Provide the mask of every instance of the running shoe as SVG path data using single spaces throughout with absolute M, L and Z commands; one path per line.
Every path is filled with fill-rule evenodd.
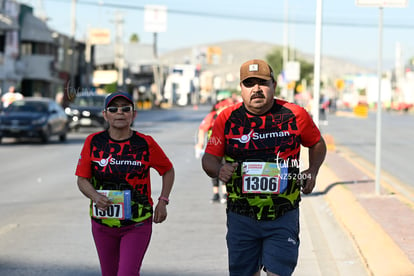
M 211 198 L 211 203 L 216 203 L 220 202 L 220 197 L 218 193 L 216 193 L 215 195 L 214 193 L 212 200 Z
M 227 196 L 228 198 L 227 194 L 224 194 L 221 200 L 219 201 L 223 204 L 225 204 L 227 201 Z

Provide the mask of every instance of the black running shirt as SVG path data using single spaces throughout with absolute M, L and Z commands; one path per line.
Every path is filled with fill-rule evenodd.
M 113 218 L 103 219 L 92 218 L 97 222 L 111 227 L 118 227 L 131 224 L 145 220 L 152 217 L 153 210 L 152 208 L 153 202 L 151 195 L 150 168 L 154 168 L 161 176 L 172 168 L 172 164 L 161 148 L 152 137 L 138 132 L 134 130 L 131 138 L 121 141 L 116 141 L 110 138 L 108 131 L 103 131 L 89 135 L 86 139 L 78 163 L 76 171 L 77 176 L 88 178 L 96 190 L 131 190 L 131 207 L 132 219 L 128 220 L 121 220 Z M 92 201 L 90 212 L 92 217 Z
M 212 133 L 205 151 L 210 154 L 220 157 L 224 157 L 227 162 L 239 162 L 238 166 L 230 181 L 226 183 L 228 195 L 227 210 L 259 220 L 273 220 L 281 216 L 286 212 L 298 207 L 300 199 L 299 174 L 300 166 L 299 162 L 301 145 L 308 147 L 315 145 L 321 138 L 320 132 L 306 110 L 299 106 L 282 100 L 275 99 L 273 107 L 265 114 L 259 116 L 249 113 L 241 102 L 226 109 L 220 113 L 215 122 Z M 280 174 L 280 181 L 279 186 L 275 185 L 275 178 L 263 171 L 271 171 L 276 167 L 285 172 Z M 253 173 L 265 163 L 265 168 L 260 175 L 246 176 L 249 168 Z M 276 192 L 271 188 L 277 187 L 281 188 Z M 287 168 L 281 169 L 284 165 Z M 247 190 L 246 186 L 252 190 Z

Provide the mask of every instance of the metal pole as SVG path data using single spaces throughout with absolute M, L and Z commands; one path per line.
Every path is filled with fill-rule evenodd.
M 320 71 L 321 51 L 322 17 L 322 0 L 317 0 L 316 13 L 316 18 L 315 43 L 314 66 L 314 82 L 313 113 L 313 119 L 316 125 L 319 126 L 319 112 L 320 90 Z
M 379 28 L 378 59 L 378 65 L 377 69 L 378 81 L 378 90 L 377 107 L 376 130 L 376 152 L 375 165 L 376 169 L 375 190 L 376 194 L 380 196 L 380 190 L 381 168 L 381 122 L 382 104 L 381 93 L 382 71 L 382 33 L 383 25 L 382 27 L 383 21 L 383 8 L 382 5 L 379 9 Z
M 153 66 L 154 82 L 155 83 L 157 88 L 156 93 L 156 99 L 157 103 L 161 103 L 162 99 L 162 95 L 161 94 L 162 90 L 161 77 L 161 73 L 160 64 L 158 56 L 158 49 L 157 51 L 158 45 L 157 46 L 158 40 L 158 33 L 154 31 L 153 36 L 153 54 L 155 62 Z
M 75 67 L 76 63 L 75 59 L 76 53 L 76 48 L 77 50 L 75 38 L 76 32 L 76 0 L 72 0 L 71 13 L 71 62 L 70 81 L 70 87 L 72 87 L 75 91 Z
M 124 13 L 118 12 L 116 14 L 116 35 L 115 48 L 116 58 L 118 73 L 118 78 L 117 82 L 118 88 L 119 89 L 123 91 L 126 91 L 125 83 L 124 68 L 125 59 L 124 54 L 123 30 L 123 25 L 124 21 L 123 14 Z
M 288 45 L 288 0 L 284 0 L 284 16 L 283 37 L 283 57 L 282 55 L 283 61 L 282 68 L 284 75 L 284 85 L 282 88 L 282 96 L 286 97 L 287 100 L 289 100 L 288 83 L 286 76 L 287 63 L 289 58 Z
M 158 59 L 157 43 L 157 32 L 154 32 L 153 35 L 153 55 L 155 59 Z

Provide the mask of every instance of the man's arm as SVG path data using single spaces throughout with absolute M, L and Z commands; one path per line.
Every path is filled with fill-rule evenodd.
M 197 149 L 201 149 L 199 150 L 203 149 L 205 140 L 205 136 L 206 132 L 203 130 L 199 129 L 198 132 L 197 139 L 197 143 L 195 147 Z
M 309 168 L 302 173 L 306 178 L 302 191 L 305 195 L 311 193 L 315 186 L 316 182 L 316 178 L 319 170 L 325 158 L 327 150 L 326 145 L 324 140 L 321 135 L 320 140 L 316 144 L 309 148 Z
M 239 163 L 231 163 L 233 164 L 227 163 L 223 164 L 222 161 L 222 157 L 220 157 L 207 153 L 206 152 L 203 156 L 202 161 L 202 166 L 204 170 L 207 174 L 208 175 L 213 178 L 218 177 L 222 182 L 226 183 L 230 180 L 233 173 L 237 167 Z
M 222 157 L 220 157 L 207 153 L 205 153 L 202 158 L 202 166 L 207 175 L 211 177 L 212 178 L 218 177 L 220 168 L 221 168 L 222 164 Z

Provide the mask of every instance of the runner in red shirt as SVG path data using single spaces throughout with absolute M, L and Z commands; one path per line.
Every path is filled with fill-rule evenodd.
M 228 196 L 227 205 L 227 239 L 229 270 L 231 276 L 258 276 L 263 266 L 267 271 L 267 275 L 292 275 L 297 263 L 299 244 L 299 205 L 301 193 L 310 194 L 315 186 L 317 174 L 326 154 L 326 145 L 319 131 L 306 110 L 297 105 L 275 98 L 276 83 L 272 69 L 264 60 L 249 60 L 240 67 L 240 85 L 243 102 L 227 108 L 218 115 L 202 160 L 203 169 L 211 177 L 217 177 L 226 184 Z M 309 148 L 309 167 L 301 170 L 300 157 L 301 146 Z
M 86 139 L 78 163 L 76 171 L 78 187 L 83 194 L 90 199 L 90 213 L 92 224 L 92 231 L 101 266 L 102 275 L 139 275 L 141 264 L 150 241 L 152 230 L 152 222 L 159 223 L 163 222 L 167 216 L 166 206 L 169 202 L 169 197 L 174 181 L 174 172 L 173 165 L 161 148 L 152 137 L 141 133 L 130 128 L 136 115 L 132 98 L 128 93 L 119 92 L 108 95 L 105 101 L 104 119 L 109 123 L 109 129 L 89 135 Z M 162 187 L 159 199 L 154 210 L 151 194 L 150 168 L 155 169 L 162 177 Z
M 212 110 L 207 114 L 200 124 L 198 129 L 197 140 L 197 144 L 195 145 L 196 157 L 199 158 L 205 150 L 206 142 L 209 138 L 211 134 L 214 124 L 214 122 L 219 113 L 226 108 L 234 104 L 234 102 L 231 98 L 227 98 L 222 100 L 213 106 Z M 210 202 L 213 203 L 226 203 L 227 199 L 227 195 L 225 183 L 222 183 L 217 177 L 211 178 L 213 190 L 213 196 Z M 219 189 L 220 183 L 221 182 L 221 188 L 222 194 L 220 200 L 220 193 Z

